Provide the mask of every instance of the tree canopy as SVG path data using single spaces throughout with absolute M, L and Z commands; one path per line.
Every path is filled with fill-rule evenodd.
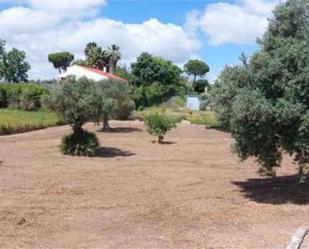
M 194 59 L 196 60 L 189 60 L 184 66 L 184 70 L 188 75 L 192 75 L 193 77 L 193 82 L 195 82 L 197 77 L 197 76 L 202 77 L 206 75 L 209 71 L 210 70 L 208 65 L 204 62 L 200 60 Z
M 4 79 L 5 81 L 12 82 L 18 82 L 27 81 L 28 77 L 27 73 L 30 69 L 30 64 L 24 59 L 26 59 L 26 55 L 24 51 L 19 50 L 13 47 L 10 51 L 6 51 L 5 46 L 5 41 L 4 41 L 0 39 L 0 79 Z
M 58 53 L 53 53 L 48 55 L 48 59 L 50 63 L 52 63 L 55 68 L 58 69 L 59 73 L 61 73 L 61 70 L 67 71 L 67 67 L 69 67 L 74 59 L 74 55 L 68 52 L 60 52 Z
M 103 49 L 103 48 L 99 46 L 95 42 L 91 42 L 86 45 L 86 47 L 84 51 L 86 58 L 86 63 L 82 63 L 101 70 L 105 69 L 106 68 L 108 72 L 113 73 L 116 68 L 117 68 L 117 64 L 121 57 L 120 49 L 117 45 L 113 44 L 107 49 Z
M 274 16 L 270 21 L 268 29 L 263 38 L 258 41 L 260 48 L 249 60 L 242 56 L 243 66 L 228 67 L 221 73 L 213 88 L 212 93 L 215 108 L 218 110 L 221 120 L 231 132 L 236 141 L 235 150 L 242 159 L 246 159 L 251 156 L 256 156 L 261 165 L 261 172 L 273 176 L 275 167 L 280 166 L 283 152 L 287 152 L 294 157 L 299 166 L 299 171 L 302 175 L 308 170 L 309 156 L 309 39 L 309 0 L 289 0 L 278 5 L 274 12 Z
M 133 97 L 136 102 L 137 106 L 142 107 L 149 106 L 161 103 L 171 97 L 182 93 L 186 91 L 186 87 L 181 78 L 181 69 L 175 65 L 170 61 L 164 59 L 160 57 L 157 57 L 147 53 L 142 53 L 137 59 L 137 61 L 131 65 L 132 69 L 130 82 L 134 86 L 134 90 Z

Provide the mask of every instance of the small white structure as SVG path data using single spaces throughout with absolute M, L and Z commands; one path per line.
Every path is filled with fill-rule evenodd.
M 187 99 L 187 101 L 186 108 L 190 110 L 196 110 L 196 111 L 200 110 L 200 103 L 201 105 L 199 98 L 197 97 L 192 97 L 188 96 Z
M 84 66 L 76 65 L 74 65 L 67 68 L 67 71 L 58 75 L 58 81 L 60 81 L 68 77 L 69 76 L 75 76 L 77 80 L 78 79 L 85 77 L 91 80 L 98 81 L 102 80 L 111 79 L 121 80 L 127 82 L 127 80 L 125 79 L 110 73 L 105 72 L 101 70 Z

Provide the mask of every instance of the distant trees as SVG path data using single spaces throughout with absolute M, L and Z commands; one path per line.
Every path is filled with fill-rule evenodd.
M 208 65 L 202 61 L 200 60 L 194 59 L 196 60 L 189 60 L 184 66 L 184 70 L 188 75 L 192 75 L 193 77 L 193 84 L 196 82 L 197 76 L 202 77 L 204 77 L 209 71 L 210 70 Z
M 4 41 L 0 39 L 0 79 L 2 79 L 8 82 L 16 82 L 27 81 L 28 77 L 27 73 L 30 69 L 30 64 L 25 60 L 26 56 L 25 52 L 14 48 L 9 51 L 6 51 L 5 46 L 5 41 Z
M 61 73 L 61 70 L 66 71 L 68 66 L 70 66 L 74 59 L 74 55 L 68 52 L 60 52 L 58 53 L 53 53 L 48 55 L 48 58 L 49 62 L 53 64 L 54 68 L 58 69 L 59 73 Z
M 117 66 L 118 61 L 121 59 L 120 48 L 116 45 L 114 44 L 107 48 L 109 49 L 103 49 L 103 48 L 99 46 L 95 42 L 91 42 L 86 45 L 86 47 L 84 51 L 86 58 L 86 62 L 89 66 L 102 70 L 105 68 L 107 69 L 107 72 L 113 73 Z
M 137 61 L 131 65 L 132 70 L 131 73 L 131 78 L 130 82 L 134 88 L 133 97 L 138 107 L 145 107 L 150 106 L 161 103 L 165 101 L 169 98 L 176 95 L 180 95 L 187 91 L 186 86 L 181 79 L 181 69 L 175 65 L 170 61 L 164 59 L 160 57 L 157 57 L 147 53 L 142 53 L 137 59 Z
M 110 73 L 114 73 L 115 68 L 116 69 L 118 61 L 122 58 L 121 57 L 120 49 L 117 45 L 113 44 L 109 47 L 108 46 L 109 62 L 109 71 Z
M 200 79 L 196 81 L 193 84 L 193 91 L 199 94 L 201 94 L 205 92 L 206 87 L 210 86 L 209 85 L 209 84 L 208 80 L 204 79 Z
M 295 162 L 299 164 L 299 172 L 302 177 L 308 172 L 309 156 L 309 39 L 309 2 L 305 0 L 288 0 L 277 6 L 274 12 L 274 16 L 270 21 L 268 29 L 261 40 L 259 40 L 260 48 L 249 60 L 242 56 L 243 66 L 227 67 L 220 75 L 211 92 L 214 100 L 214 105 L 226 127 L 230 130 L 236 142 L 235 149 L 240 158 L 245 159 L 251 156 L 255 156 L 261 165 L 261 173 L 269 175 L 275 175 L 274 168 L 280 166 L 283 152 L 287 152 L 294 157 Z

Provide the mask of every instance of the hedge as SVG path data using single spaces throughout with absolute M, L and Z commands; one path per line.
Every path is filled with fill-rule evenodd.
M 41 106 L 41 100 L 43 95 L 48 94 L 48 90 L 43 86 L 39 84 L 35 83 L 0 83 L 0 108 L 7 108 L 7 107 L 20 109 L 28 111 L 38 110 Z

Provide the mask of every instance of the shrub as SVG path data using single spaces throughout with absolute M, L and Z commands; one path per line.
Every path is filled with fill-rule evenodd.
M 6 91 L 4 89 L 0 88 L 0 108 L 5 108 L 7 105 L 7 98 Z
M 43 86 L 39 84 L 33 83 L 0 83 L 0 108 L 7 108 L 5 107 L 17 108 L 25 110 L 38 110 L 41 106 L 41 99 L 44 94 L 48 94 L 48 90 Z
M 217 117 L 215 113 L 213 112 L 206 112 L 204 113 L 192 113 L 188 115 L 187 119 L 191 124 L 204 125 L 208 127 L 216 128 L 220 127 L 220 125 Z
M 131 114 L 132 112 L 135 108 L 135 102 L 128 98 L 123 98 L 125 99 L 120 99 L 117 101 L 116 102 L 115 111 L 114 109 L 115 114 L 115 118 L 119 120 L 127 120 Z
M 176 127 L 176 121 L 168 117 L 163 114 L 155 113 L 154 113 L 147 115 L 145 118 L 145 124 L 147 128 L 147 132 L 152 135 L 158 136 L 158 142 L 161 143 L 163 142 L 164 136 L 166 133 Z
M 79 156 L 88 156 L 90 157 L 95 155 L 96 150 L 99 146 L 99 142 L 95 134 L 82 130 L 79 131 L 81 132 L 75 132 L 62 138 L 62 142 L 60 146 L 61 152 L 66 155 Z

